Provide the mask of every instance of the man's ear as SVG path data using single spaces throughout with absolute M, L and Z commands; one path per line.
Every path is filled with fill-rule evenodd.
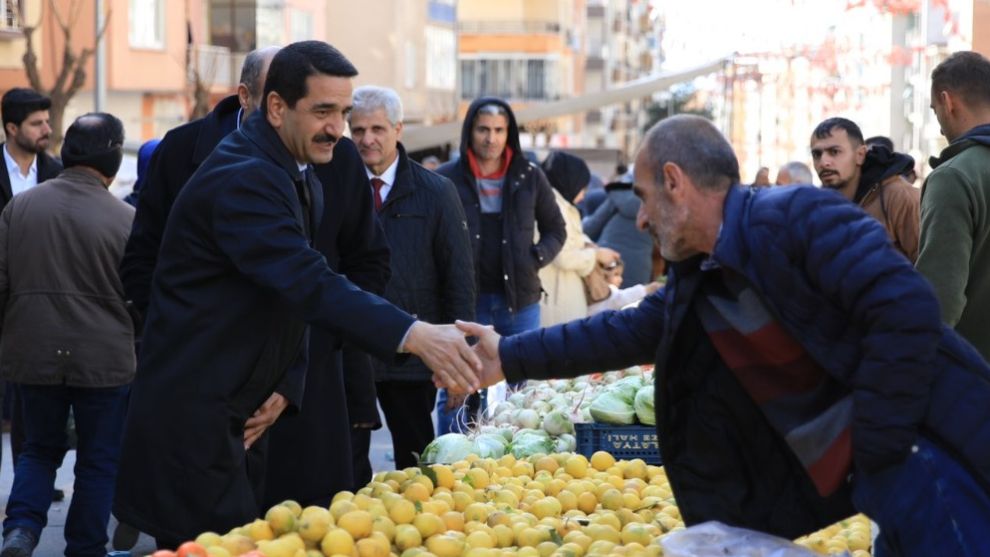
M 402 122 L 398 122 L 395 126 L 397 133 L 397 139 L 400 140 L 402 139 L 403 126 L 404 127 Z
M 869 148 L 865 143 L 858 146 L 855 153 L 856 159 L 856 163 L 859 167 L 864 163 L 867 152 Z
M 17 133 L 18 126 L 12 122 L 8 122 L 8 123 L 4 125 L 4 132 L 6 137 L 8 141 Z
M 246 85 L 240 82 L 237 87 L 237 94 L 240 106 L 244 111 L 250 110 L 250 94 Z
M 663 180 L 662 189 L 666 190 L 670 193 L 679 192 L 683 189 L 684 183 L 684 176 L 683 171 L 676 163 L 670 162 L 666 162 L 662 168 Z
M 949 90 L 944 90 L 939 92 L 938 96 L 947 113 L 952 114 L 956 110 L 958 110 L 959 105 L 954 96 Z
M 267 119 L 272 126 L 277 129 L 281 127 L 284 118 L 285 112 L 289 107 L 277 92 L 272 91 L 264 100 L 267 108 Z

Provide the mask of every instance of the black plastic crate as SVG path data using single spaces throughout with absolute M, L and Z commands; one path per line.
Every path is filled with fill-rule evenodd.
M 618 460 L 629 460 L 637 458 L 644 460 L 647 464 L 662 465 L 660 454 L 656 427 L 638 425 L 630 426 L 621 426 L 593 423 L 586 424 L 575 424 L 575 430 L 577 442 L 577 452 L 590 458 L 594 452 L 601 450 L 608 452 Z

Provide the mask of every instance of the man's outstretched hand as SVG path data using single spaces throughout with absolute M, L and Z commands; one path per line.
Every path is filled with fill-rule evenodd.
M 498 350 L 501 337 L 491 326 L 486 326 L 471 322 L 466 322 L 458 320 L 455 326 L 464 334 L 478 338 L 478 342 L 474 347 L 474 351 L 482 364 L 480 378 L 482 388 L 490 386 L 505 379 L 502 369 Z
M 434 383 L 455 393 L 473 393 L 481 387 L 478 375 L 482 370 L 482 364 L 475 352 L 466 342 L 465 334 L 452 325 L 435 325 L 417 320 L 410 329 L 403 349 L 421 358 L 426 365 L 434 372 Z

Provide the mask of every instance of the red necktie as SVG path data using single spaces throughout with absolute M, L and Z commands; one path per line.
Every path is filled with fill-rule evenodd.
M 373 189 L 374 197 L 375 210 L 380 211 L 383 205 L 383 201 L 381 195 L 381 188 L 385 185 L 384 181 L 379 178 L 373 177 L 370 182 Z

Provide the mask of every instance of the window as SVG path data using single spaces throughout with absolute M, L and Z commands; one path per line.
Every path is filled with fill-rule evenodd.
M 411 41 L 406 40 L 405 43 L 405 75 L 404 84 L 407 89 L 412 89 L 416 87 L 416 71 L 417 73 L 416 45 Z
M 428 88 L 454 91 L 456 83 L 456 65 L 457 61 L 456 38 L 453 30 L 429 25 L 426 29 L 426 60 L 430 61 L 425 65 L 426 75 L 426 84 Z
M 129 21 L 129 41 L 131 46 L 137 48 L 143 48 L 160 49 L 164 47 L 164 0 L 130 0 Z
M 257 44 L 256 13 L 256 7 L 254 2 L 250 0 L 210 0 L 209 16 L 210 44 L 229 48 L 231 52 L 244 53 L 255 49 Z
M 20 27 L 20 23 L 18 20 L 18 14 L 23 14 L 23 4 L 22 0 L 0 0 L 0 31 L 19 31 Z
M 313 19 L 310 13 L 294 8 L 291 11 L 291 42 L 295 42 L 313 39 Z
M 546 100 L 555 98 L 554 77 L 557 67 L 553 61 L 542 59 L 510 59 L 484 60 L 470 59 L 461 61 L 461 98 L 470 99 L 485 95 L 492 95 L 504 98 L 535 100 Z

